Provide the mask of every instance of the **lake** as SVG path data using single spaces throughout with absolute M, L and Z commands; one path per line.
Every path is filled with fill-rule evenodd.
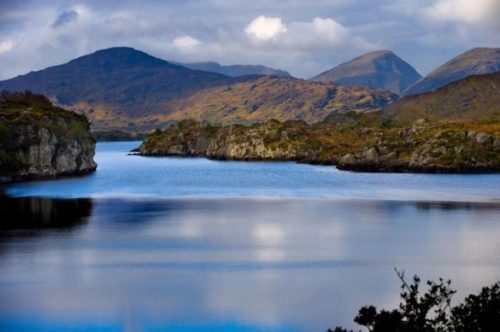
M 352 320 L 360 307 L 367 304 L 390 308 L 398 305 L 400 286 L 394 268 L 406 271 L 408 277 L 418 273 L 423 279 L 452 278 L 457 300 L 500 279 L 500 175 L 377 174 L 342 172 L 330 166 L 315 166 L 286 162 L 226 162 L 195 158 L 145 158 L 126 154 L 140 142 L 98 143 L 96 159 L 99 165 L 97 173 L 85 177 L 17 184 L 4 188 L 6 196 L 0 196 L 1 217 L 0 232 L 0 331 L 323 331 L 335 325 L 355 327 Z

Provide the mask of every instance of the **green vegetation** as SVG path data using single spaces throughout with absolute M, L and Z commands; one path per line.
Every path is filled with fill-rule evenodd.
M 238 125 L 222 126 L 206 125 L 193 121 L 185 120 L 162 131 L 158 130 L 148 136 L 141 147 L 141 155 L 196 155 L 219 159 L 262 160 L 294 160 L 302 162 L 326 164 L 336 164 L 339 168 L 366 171 L 412 171 L 435 172 L 475 172 L 500 170 L 500 122 L 468 121 L 444 121 L 430 122 L 422 119 L 410 124 L 386 118 L 380 113 L 357 113 L 353 112 L 329 117 L 326 121 L 310 125 L 302 121 L 289 121 L 281 122 L 274 120 L 249 126 Z
M 469 295 L 462 303 L 452 307 L 451 302 L 452 296 L 457 292 L 450 287 L 451 281 L 441 279 L 437 282 L 427 281 L 427 292 L 421 294 L 419 277 L 414 276 L 412 284 L 408 284 L 404 277 L 404 273 L 396 271 L 402 283 L 401 302 L 398 309 L 378 311 L 375 306 L 366 306 L 361 308 L 353 321 L 364 327 L 371 332 L 468 332 L 477 331 L 490 332 L 497 331 L 500 324 L 500 282 L 488 287 L 484 287 L 478 295 Z M 340 327 L 328 330 L 330 332 L 354 332 Z
M 146 135 L 142 133 L 134 133 L 136 132 L 131 133 L 118 130 L 108 130 L 104 131 L 92 131 L 93 136 L 98 142 L 127 141 L 133 141 L 140 140 L 144 139 Z
M 262 160 L 292 160 L 311 163 L 336 164 L 338 168 L 357 171 L 415 172 L 500 172 L 500 82 L 500 73 L 471 77 L 451 84 L 437 91 L 417 96 L 406 97 L 379 112 L 362 112 L 345 109 L 346 104 L 340 103 L 344 111 L 332 111 L 320 122 L 287 119 L 279 116 L 285 113 L 278 109 L 262 110 L 267 116 L 278 115 L 277 119 L 271 119 L 266 122 L 249 125 L 230 125 L 226 126 L 208 125 L 192 121 L 182 121 L 178 124 L 171 124 L 167 130 L 148 136 L 142 146 L 141 153 L 145 155 L 198 155 L 221 159 Z M 240 95 L 251 95 L 258 92 L 260 101 L 282 95 L 277 91 L 264 89 L 280 85 L 269 82 L 280 78 L 264 78 L 260 85 L 251 86 L 248 92 L 243 82 L 233 88 L 230 96 Z M 317 111 L 315 116 L 335 105 L 343 98 L 340 88 L 331 94 L 323 90 L 330 98 L 322 103 L 322 109 Z M 237 98 L 232 105 L 231 112 L 226 112 L 227 117 L 238 114 L 239 106 Z M 226 100 L 225 91 L 218 91 L 211 101 Z M 361 91 L 351 102 L 357 103 L 367 97 Z M 189 113 L 196 118 L 198 113 L 195 107 Z M 299 92 L 301 85 L 294 81 L 294 89 Z M 345 96 L 353 96 L 353 91 L 348 91 Z M 211 114 L 204 109 L 203 116 Z M 208 122 L 216 122 L 214 117 Z
M 388 106 L 384 112 L 387 118 L 391 118 L 404 123 L 412 122 L 420 118 L 424 118 L 430 121 L 450 120 L 457 121 L 479 121 L 495 123 L 500 122 L 500 72 L 491 74 L 471 76 L 459 81 L 453 82 L 433 92 L 423 94 L 404 97 L 401 101 L 392 105 Z
M 44 134 L 57 138 L 57 143 L 52 142 L 59 147 L 67 146 L 72 141 L 88 141 L 90 125 L 84 116 L 53 106 L 49 99 L 44 96 L 28 92 L 14 93 L 0 92 L 0 176 L 6 176 L 18 173 L 29 167 L 28 162 L 31 147 L 39 145 Z

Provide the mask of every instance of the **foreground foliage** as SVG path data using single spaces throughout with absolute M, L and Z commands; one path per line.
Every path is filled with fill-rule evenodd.
M 396 271 L 402 283 L 401 302 L 398 309 L 388 310 L 378 310 L 373 306 L 366 306 L 361 308 L 353 321 L 364 327 L 371 332 L 467 332 L 478 331 L 489 332 L 498 331 L 500 324 L 500 282 L 488 287 L 484 287 L 478 295 L 470 295 L 465 298 L 464 302 L 454 307 L 451 306 L 452 295 L 457 292 L 451 288 L 451 281 L 440 279 L 436 282 L 427 280 L 427 289 L 425 293 L 421 293 L 420 285 L 421 281 L 419 277 L 414 276 L 413 283 L 409 284 L 405 281 L 404 273 Z M 341 327 L 327 330 L 331 332 L 353 332 L 353 330 L 348 330 Z

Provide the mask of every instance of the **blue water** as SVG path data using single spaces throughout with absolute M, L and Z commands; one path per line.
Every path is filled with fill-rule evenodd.
M 18 196 L 73 197 L 132 197 L 187 198 L 312 198 L 339 199 L 471 201 L 500 200 L 500 175 L 453 175 L 357 173 L 340 171 L 331 166 L 317 166 L 286 162 L 247 162 L 215 161 L 202 158 L 157 158 L 126 155 L 128 151 L 138 146 L 141 142 L 98 143 L 96 159 L 99 171 L 90 176 L 56 181 L 36 182 L 14 185 L 6 191 L 11 195 Z
M 334 168 L 288 163 L 219 162 L 204 159 L 146 158 L 126 154 L 139 143 L 99 143 L 96 157 L 99 167 L 95 174 L 80 178 L 17 184 L 7 187 L 7 193 L 20 198 L 0 198 L 0 204 L 7 204 L 0 221 L 0 331 L 323 331 L 335 325 L 356 328 L 352 320 L 361 306 L 371 304 L 381 308 L 392 308 L 397 306 L 400 284 L 392 268 L 404 269 L 409 276 L 417 272 L 423 279 L 452 278 L 457 300 L 500 279 L 500 175 L 363 174 L 339 171 Z

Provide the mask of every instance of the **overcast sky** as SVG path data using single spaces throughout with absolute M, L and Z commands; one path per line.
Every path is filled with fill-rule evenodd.
M 414 66 L 423 74 L 455 55 L 475 46 L 500 47 L 500 0 L 221 0 L 158 0 L 146 1 L 118 0 L 84 0 L 78 1 L 46 0 L 0 0 L 0 80 L 65 62 L 96 50 L 115 46 L 130 46 L 167 60 L 189 62 L 213 60 L 225 64 L 261 64 L 285 70 L 298 77 L 309 77 L 365 52 L 380 49 L 390 49 Z

